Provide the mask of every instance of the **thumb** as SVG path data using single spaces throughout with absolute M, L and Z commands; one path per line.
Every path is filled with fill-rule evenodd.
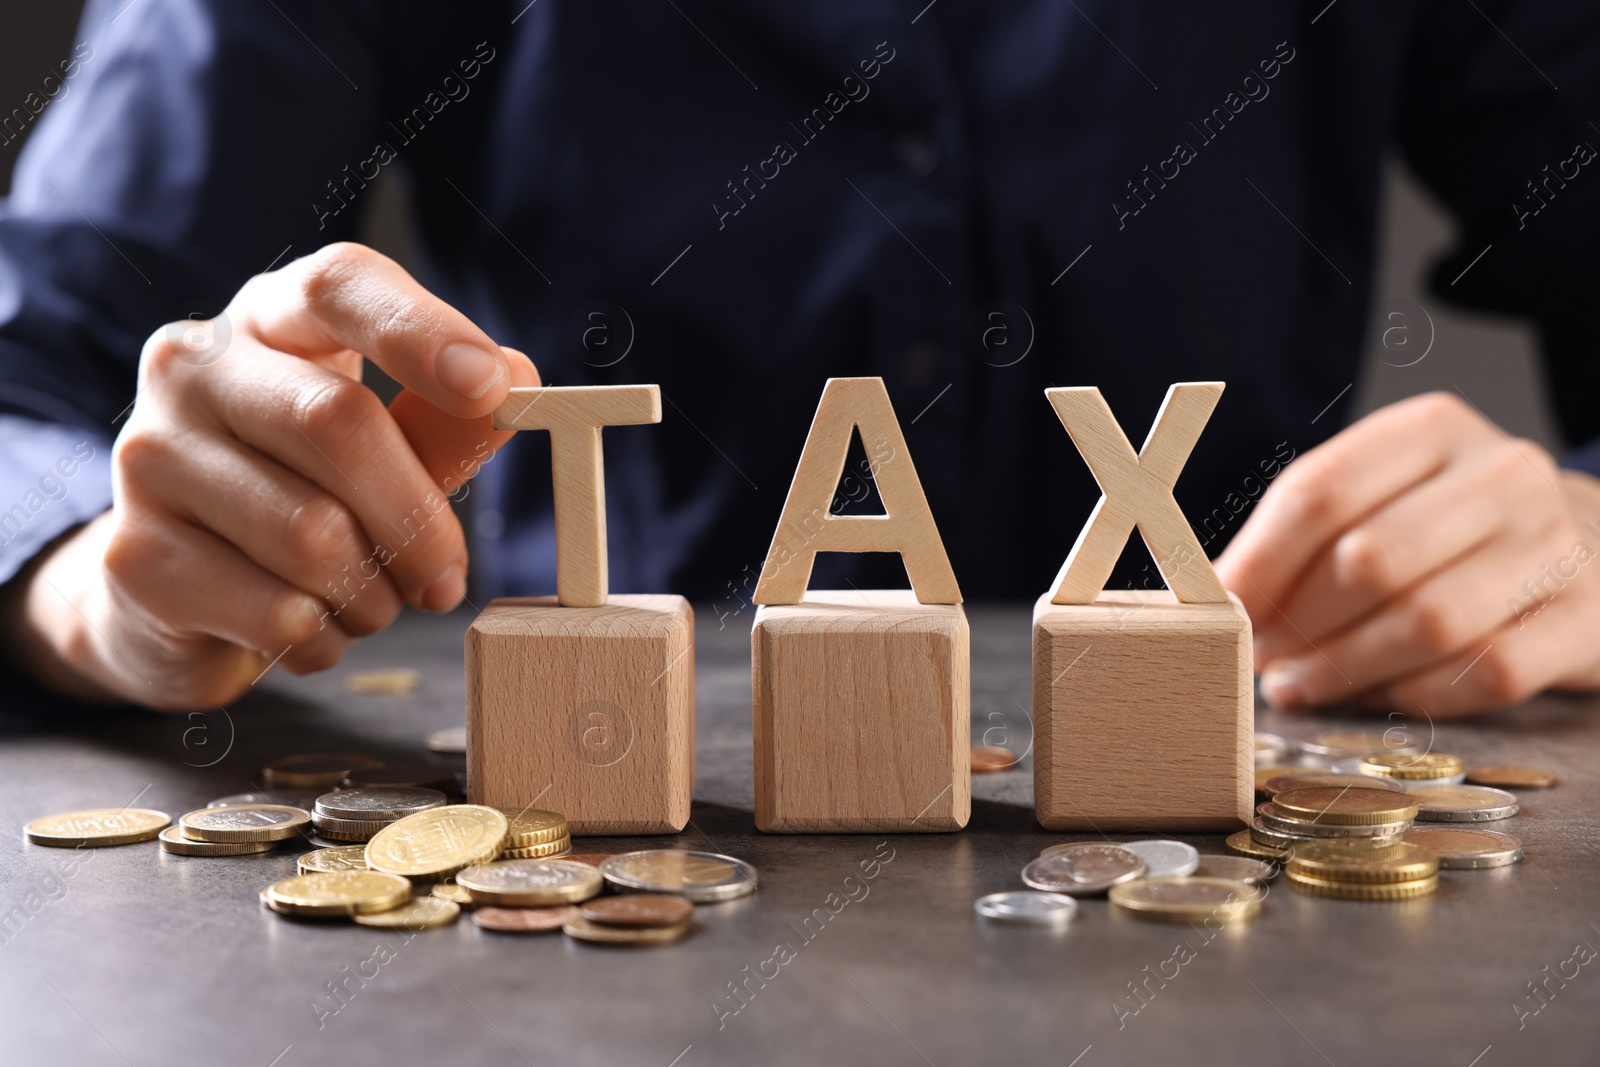
M 456 493 L 499 448 L 509 440 L 515 431 L 494 430 L 491 415 L 468 419 L 451 416 L 415 392 L 405 388 L 391 404 L 389 411 L 425 468 L 446 495 Z M 507 363 L 511 387 L 538 387 L 541 383 L 539 373 L 529 358 L 518 350 L 501 347 Z

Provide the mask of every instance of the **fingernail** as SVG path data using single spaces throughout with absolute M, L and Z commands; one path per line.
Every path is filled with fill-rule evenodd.
M 457 561 L 429 586 L 423 594 L 421 606 L 426 610 L 439 613 L 448 612 L 458 605 L 464 598 L 466 589 L 465 584 L 465 566 Z
M 1280 708 L 1298 707 L 1306 703 L 1298 682 L 1298 672 L 1290 668 L 1270 668 L 1261 675 L 1261 691 L 1271 705 Z
M 438 381 L 447 389 L 471 401 L 480 398 L 506 374 L 504 365 L 497 357 L 477 347 L 462 342 L 445 346 L 436 357 L 435 371 Z

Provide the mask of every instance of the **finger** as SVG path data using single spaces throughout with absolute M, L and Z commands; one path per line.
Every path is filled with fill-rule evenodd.
M 196 432 L 179 449 L 156 435 L 128 435 L 119 452 L 127 493 L 146 499 L 182 519 L 211 531 L 233 545 L 264 570 L 327 603 L 333 622 L 351 636 L 367 636 L 389 625 L 404 603 L 383 569 L 376 565 L 376 552 L 353 513 L 342 502 L 307 479 L 232 440 Z
M 211 413 L 218 424 L 258 451 L 295 471 L 344 503 L 352 512 L 373 549 L 373 557 L 409 604 L 432 611 L 449 610 L 464 596 L 466 550 L 463 532 L 447 501 L 377 396 L 358 382 L 296 357 L 260 348 L 247 359 L 220 362 L 204 369 L 212 373 L 184 374 L 185 388 L 170 391 L 174 401 Z
M 496 431 L 492 425 L 492 414 L 472 419 L 460 419 L 445 413 L 417 393 L 405 389 L 390 405 L 389 411 L 429 474 L 445 493 L 453 495 L 514 435 L 514 431 Z M 512 387 L 538 387 L 541 383 L 539 373 L 526 355 L 514 349 L 502 348 Z
M 1444 394 L 1431 394 L 1384 407 L 1291 463 L 1268 490 L 1249 519 L 1215 564 L 1225 586 L 1241 598 L 1258 633 L 1287 625 L 1276 610 L 1313 558 L 1354 522 L 1403 491 L 1436 473 L 1462 439 L 1474 429 L 1476 416 L 1460 402 Z
M 1512 705 L 1530 697 L 1563 679 L 1579 664 L 1592 662 L 1592 636 L 1600 626 L 1600 611 L 1593 596 L 1556 597 L 1538 617 L 1508 625 L 1448 660 L 1386 687 L 1380 696 L 1385 703 L 1416 702 L 1436 718 L 1449 718 Z
M 456 418 L 477 418 L 491 412 L 504 400 L 509 383 L 506 364 L 497 345 L 463 314 L 430 293 L 394 261 L 364 246 L 340 242 L 247 282 L 228 309 L 233 320 L 272 348 L 310 358 L 333 356 L 347 349 L 361 353 L 408 389 Z
M 1502 542 L 1474 551 L 1457 564 L 1436 574 L 1340 632 L 1320 640 L 1311 649 L 1288 658 L 1266 662 L 1261 681 L 1263 695 L 1277 707 L 1343 702 L 1434 664 L 1446 662 L 1506 624 L 1513 617 L 1505 597 L 1506 576 L 1526 567 L 1531 548 Z
M 1309 647 L 1308 642 L 1319 642 L 1486 542 L 1506 522 L 1507 500 L 1487 490 L 1486 473 L 1476 464 L 1457 464 L 1390 500 L 1341 534 L 1313 560 L 1305 574 L 1279 606 L 1294 625 L 1271 626 L 1255 636 L 1255 657 L 1262 664 Z
M 350 639 L 337 627 L 325 625 L 326 606 L 319 600 L 269 574 L 216 535 L 178 520 L 164 521 L 149 513 L 131 515 L 106 552 L 105 567 L 120 593 L 160 625 L 180 633 L 203 634 L 259 653 L 269 662 L 279 662 L 298 672 L 323 669 L 336 663 Z

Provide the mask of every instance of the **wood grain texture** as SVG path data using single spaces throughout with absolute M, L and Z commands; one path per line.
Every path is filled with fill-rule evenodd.
M 1228 597 L 1188 522 L 1172 495 L 1172 488 L 1224 389 L 1223 382 L 1179 383 L 1170 387 L 1141 450 L 1137 455 L 1097 388 L 1048 388 L 1045 393 L 1095 477 L 1103 493 L 1057 576 L 1052 596 L 1054 604 L 1092 604 L 1111 575 L 1132 531 L 1137 527 L 1168 587 L 1185 603 L 1225 603 Z
M 756 825 L 767 832 L 951 831 L 964 827 L 970 815 L 970 643 L 967 619 L 961 605 L 920 605 L 910 590 L 808 591 L 800 604 L 760 606 L 752 630 L 752 683 L 756 779 Z
M 660 391 L 657 385 L 512 388 L 505 402 L 493 414 L 494 429 L 545 430 L 551 434 L 553 493 L 557 551 L 557 594 L 560 605 L 591 607 L 605 605 L 608 588 L 606 525 L 601 428 L 607 426 L 659 423 L 661 419 Z
M 962 597 L 882 379 L 878 378 L 828 379 L 805 445 L 753 599 L 759 605 L 800 604 L 818 551 L 900 553 L 917 600 L 925 604 L 959 604 Z M 846 462 L 853 429 L 859 432 L 886 514 L 834 516 L 830 510 Z
M 1091 605 L 1056 605 L 1046 593 L 1035 605 L 1033 631 L 1034 770 L 1036 815 L 1046 829 L 1084 831 L 1140 830 L 1209 831 L 1238 829 L 1253 813 L 1254 725 L 1251 625 L 1237 597 L 1219 604 L 1182 604 L 1168 590 L 1105 592 Z
M 694 638 L 692 609 L 682 597 L 667 595 L 613 595 L 605 606 L 590 608 L 560 607 L 553 597 L 499 599 L 491 602 L 466 633 L 466 664 L 469 798 L 474 802 L 502 807 L 532 806 L 564 813 L 574 834 L 675 833 L 687 825 L 694 782 Z

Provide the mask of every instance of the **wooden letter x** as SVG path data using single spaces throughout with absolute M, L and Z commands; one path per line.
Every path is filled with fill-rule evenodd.
M 1172 494 L 1172 488 L 1221 395 L 1224 382 L 1172 384 L 1142 448 L 1137 455 L 1097 388 L 1048 388 L 1045 393 L 1097 480 L 1103 494 L 1058 574 L 1051 600 L 1053 604 L 1092 604 L 1102 591 L 1135 525 L 1177 601 L 1188 603 L 1223 603 L 1229 598 Z
M 557 550 L 557 600 L 561 606 L 595 607 L 606 604 L 608 589 L 606 526 L 601 427 L 655 423 L 661 420 L 660 391 L 657 385 L 514 388 L 492 417 L 495 430 L 546 430 L 550 432 Z

